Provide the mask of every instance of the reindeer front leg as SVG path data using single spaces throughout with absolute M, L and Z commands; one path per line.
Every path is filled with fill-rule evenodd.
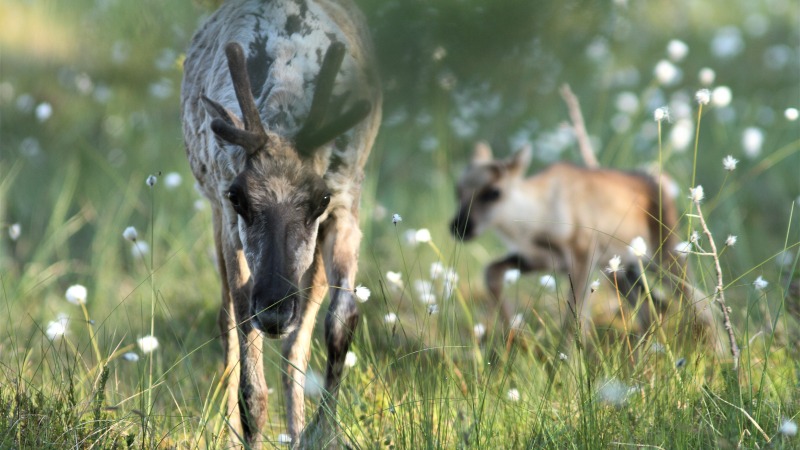
M 346 355 L 352 341 L 359 317 L 359 313 L 354 296 L 354 285 L 357 268 L 357 258 L 361 235 L 355 214 L 339 210 L 337 215 L 328 219 L 333 221 L 326 237 L 323 251 L 330 290 L 331 303 L 325 321 L 325 337 L 328 354 L 326 369 L 325 388 L 321 402 L 313 423 L 304 439 L 304 446 L 316 447 L 321 445 L 329 448 L 336 445 L 336 432 L 338 428 L 336 420 L 337 399 Z
M 283 344 L 283 354 L 287 367 L 282 377 L 286 402 L 288 421 L 288 432 L 293 442 L 298 445 L 305 423 L 304 390 L 309 359 L 311 338 L 319 309 L 327 291 L 327 282 L 321 252 L 321 245 L 317 245 L 314 261 L 302 286 L 307 289 L 307 297 L 302 312 L 301 322 L 298 328 L 287 337 Z
M 505 280 L 505 274 L 508 270 L 515 269 L 519 269 L 521 273 L 526 273 L 537 269 L 531 262 L 530 258 L 527 258 L 520 254 L 510 254 L 505 257 L 490 264 L 485 270 L 485 281 L 492 303 L 492 315 L 496 312 L 498 306 L 500 305 L 504 323 L 507 326 L 511 324 L 514 311 L 513 306 L 502 296 L 502 292 Z
M 251 275 L 238 239 L 238 234 L 231 230 L 226 237 L 222 236 L 222 263 L 226 277 L 229 297 L 228 304 L 223 303 L 221 322 L 227 327 L 233 325 L 225 334 L 227 364 L 233 364 L 232 356 L 238 353 L 239 379 L 232 378 L 237 370 L 231 370 L 228 386 L 228 412 L 235 408 L 230 396 L 235 393 L 234 399 L 238 404 L 238 418 L 241 428 L 241 435 L 237 428 L 233 428 L 234 434 L 231 439 L 238 444 L 242 437 L 250 447 L 257 447 L 256 443 L 267 417 L 267 386 L 265 380 L 263 366 L 263 334 L 254 328 L 250 320 L 250 296 L 252 288 Z M 224 226 L 235 227 L 237 219 L 235 215 L 233 219 L 223 218 L 226 222 Z M 232 414 L 233 419 L 231 425 L 236 426 L 237 414 Z M 234 393 L 232 387 L 238 385 L 238 392 Z M 232 348 L 238 341 L 238 352 Z M 233 318 L 230 314 L 229 310 L 233 310 Z

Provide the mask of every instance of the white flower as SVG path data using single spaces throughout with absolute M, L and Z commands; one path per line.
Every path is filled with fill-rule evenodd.
M 727 155 L 723 160 L 723 168 L 728 171 L 734 171 L 739 160 L 735 159 L 732 155 Z
M 601 401 L 617 406 L 624 404 L 630 392 L 631 392 L 628 386 L 621 382 L 615 379 L 610 379 L 602 384 L 602 385 L 598 391 L 598 395 Z
M 129 241 L 134 242 L 138 239 L 138 235 L 137 231 L 134 226 L 129 226 L 124 230 L 123 235 L 124 239 L 128 240 Z
M 122 357 L 125 361 L 132 362 L 137 362 L 140 358 L 138 354 L 134 352 L 127 352 L 122 355 Z
M 515 388 L 511 388 L 507 393 L 507 399 L 511 401 L 516 402 L 520 400 L 520 392 Z
M 156 183 L 157 181 L 157 177 L 153 175 L 149 175 L 146 179 L 146 183 L 149 187 L 153 187 Z
M 392 215 L 392 223 L 396 225 L 397 223 L 402 222 L 403 219 L 402 218 L 399 214 L 396 213 Z
M 486 327 L 482 323 L 478 323 L 473 326 L 473 333 L 476 339 L 480 340 L 485 336 L 486 332 Z
M 654 68 L 654 74 L 659 84 L 668 86 L 677 83 L 681 77 L 681 70 L 668 60 L 660 60 Z
M 12 241 L 16 241 L 19 238 L 21 234 L 21 226 L 19 223 L 15 223 L 11 225 L 10 224 L 8 232 L 9 236 Z
M 699 203 L 705 198 L 704 194 L 704 190 L 701 184 L 693 188 L 690 188 L 690 199 L 695 203 Z
M 440 262 L 436 262 L 432 263 L 430 267 L 430 275 L 433 280 L 435 280 L 444 274 L 445 270 L 445 269 L 444 265 Z
M 282 433 L 278 435 L 277 440 L 278 443 L 283 445 L 287 445 L 291 444 L 292 440 L 290 435 L 285 433 Z
M 692 121 L 688 119 L 680 119 L 675 124 L 670 131 L 669 136 L 669 141 L 675 151 L 682 151 L 687 149 L 691 143 L 694 137 L 694 127 Z
M 148 335 L 141 338 L 137 339 L 137 344 L 140 350 L 143 354 L 147 354 L 152 352 L 156 350 L 159 346 L 159 342 L 156 336 Z
M 728 235 L 728 236 L 725 242 L 725 245 L 731 247 L 735 245 L 737 241 L 737 236 L 733 235 Z
M 703 88 L 705 89 L 701 89 L 696 92 L 695 97 L 696 101 L 701 105 L 708 105 L 711 99 L 711 92 L 707 89 Z
M 753 284 L 756 289 L 759 290 L 763 290 L 767 287 L 769 283 L 765 280 L 764 280 L 762 276 L 758 276 L 756 280 L 755 280 Z
M 518 313 L 513 316 L 511 321 L 510 326 L 512 329 L 516 329 L 518 330 L 523 328 L 525 324 L 523 315 Z
M 164 181 L 165 187 L 169 189 L 173 189 L 179 187 L 182 182 L 182 177 L 179 173 L 175 172 L 171 172 L 165 175 Z
M 762 130 L 757 127 L 748 127 L 743 131 L 742 136 L 741 143 L 746 155 L 747 156 L 752 159 L 758 157 L 761 152 L 764 140 L 764 135 Z
M 67 326 L 69 321 L 68 317 L 64 315 L 60 315 L 57 320 L 49 322 L 45 331 L 47 338 L 52 341 L 60 338 L 64 336 L 67 332 Z
M 596 292 L 599 289 L 600 285 L 600 281 L 599 279 L 595 279 L 590 285 L 590 289 L 592 293 Z
M 516 283 L 519 279 L 521 275 L 521 273 L 519 269 L 508 269 L 504 274 L 504 282 L 507 286 L 508 285 Z
M 689 51 L 688 45 L 680 40 L 674 39 L 668 42 L 667 49 L 667 53 L 670 59 L 675 62 L 679 62 L 685 58 Z
M 715 107 L 726 107 L 731 103 L 732 99 L 732 92 L 730 88 L 726 86 L 717 86 L 712 92 L 712 101 Z
M 610 273 L 614 273 L 620 271 L 621 261 L 621 257 L 618 255 L 614 255 L 609 261 L 609 265 L 606 270 Z
M 671 119 L 669 109 L 667 106 L 663 106 L 656 109 L 655 108 L 654 115 L 654 119 L 656 122 L 660 122 L 665 119 L 668 123 Z
M 384 322 L 391 325 L 396 323 L 398 319 L 397 315 L 395 313 L 391 312 L 384 316 Z
M 44 122 L 49 119 L 52 115 L 53 110 L 51 105 L 47 102 L 43 102 L 36 107 L 35 112 L 36 117 L 39 122 Z
M 800 115 L 800 110 L 799 112 L 797 108 L 788 108 L 784 111 L 784 115 L 787 120 L 792 121 L 796 121 Z
M 396 286 L 401 287 L 403 286 L 402 274 L 399 272 L 387 271 L 387 272 L 385 276 L 387 281 L 392 284 Z
M 647 252 L 647 244 L 643 237 L 637 235 L 631 242 L 629 248 L 633 255 L 639 258 L 646 256 Z
M 371 292 L 368 288 L 362 285 L 358 285 L 354 290 L 356 298 L 362 303 L 366 302 L 369 299 Z
M 69 287 L 66 292 L 65 296 L 67 301 L 73 304 L 78 305 L 85 304 L 87 299 L 87 289 L 82 285 L 77 284 Z
M 565 354 L 561 352 L 558 353 L 558 358 L 562 361 L 566 361 L 568 360 L 568 356 Z
M 311 397 L 320 397 L 324 389 L 324 381 L 321 375 L 312 369 L 308 369 L 306 372 L 306 378 L 304 388 L 304 392 L 306 396 Z
M 555 290 L 556 286 L 556 282 L 555 278 L 551 275 L 544 275 L 540 277 L 539 282 L 541 286 L 548 290 Z
M 781 424 L 778 430 L 779 433 L 785 436 L 792 437 L 797 435 L 798 429 L 798 425 L 793 421 L 789 419 L 784 419 Z
M 421 243 L 427 243 L 431 241 L 431 235 L 429 230 L 425 228 L 420 228 L 422 229 L 417 230 L 415 234 L 415 236 L 416 242 Z
M 344 366 L 350 368 L 354 367 L 357 362 L 358 358 L 354 352 L 348 351 L 345 357 Z
M 439 308 L 437 304 L 430 304 L 427 309 L 428 314 L 431 315 L 436 314 L 439 312 Z
M 698 78 L 701 84 L 706 86 L 710 86 L 714 81 L 716 77 L 715 71 L 712 68 L 704 67 L 699 71 Z
M 692 242 L 682 241 L 676 245 L 674 250 L 678 253 L 683 254 L 687 254 L 691 252 L 692 248 Z
M 428 305 L 435 304 L 437 300 L 436 295 L 429 291 L 427 292 L 422 292 L 418 293 L 418 299 L 420 303 Z

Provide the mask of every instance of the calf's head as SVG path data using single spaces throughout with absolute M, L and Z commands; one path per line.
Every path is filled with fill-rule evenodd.
M 322 63 L 308 117 L 295 137 L 288 138 L 266 131 L 252 95 L 243 49 L 238 43 L 229 43 L 226 48 L 229 69 L 242 115 L 241 119 L 218 103 L 208 98 L 203 98 L 208 113 L 212 116 L 211 129 L 225 144 L 244 157 L 243 167 L 223 193 L 224 201 L 238 216 L 238 236 L 252 279 L 250 302 L 250 320 L 255 327 L 274 337 L 283 336 L 293 331 L 299 323 L 299 304 L 305 299 L 299 289 L 301 279 L 313 262 L 319 225 L 326 215 L 334 193 L 329 191 L 321 175 L 314 170 L 311 160 L 320 147 L 352 128 L 368 114 L 371 106 L 367 101 L 356 102 L 349 108 L 331 118 L 327 112 L 336 75 L 341 65 L 345 50 L 343 44 L 335 43 L 330 46 Z
M 491 148 L 485 142 L 478 142 L 475 147 L 471 161 L 457 182 L 456 192 L 458 204 L 456 214 L 451 223 L 451 233 L 457 238 L 467 241 L 478 236 L 498 218 L 498 211 L 507 204 L 525 173 L 531 160 L 531 148 L 527 145 L 506 159 L 500 160 L 493 159 Z

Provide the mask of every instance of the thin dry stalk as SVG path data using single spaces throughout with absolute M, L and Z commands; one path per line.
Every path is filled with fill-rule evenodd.
M 714 295 L 714 299 L 718 304 L 723 314 L 723 325 L 727 332 L 729 340 L 731 353 L 733 358 L 733 366 L 734 370 L 738 370 L 740 350 L 736 342 L 732 325 L 730 320 L 729 309 L 726 305 L 721 267 L 717 250 L 713 237 L 707 225 L 702 212 L 699 201 L 694 201 L 697 208 L 697 215 L 704 233 L 708 238 L 711 249 L 711 255 L 714 261 L 717 275 L 717 284 Z
M 581 155 L 586 166 L 591 168 L 600 167 L 593 150 L 585 127 L 585 123 L 581 111 L 579 101 L 572 91 L 569 85 L 565 83 L 560 87 L 559 91 L 567 107 L 569 116 L 572 123 L 572 127 L 575 133 Z

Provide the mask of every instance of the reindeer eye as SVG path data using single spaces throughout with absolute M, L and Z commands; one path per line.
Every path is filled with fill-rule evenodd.
M 491 202 L 496 200 L 501 196 L 501 192 L 498 188 L 489 187 L 480 192 L 477 198 L 479 202 L 486 203 Z
M 244 215 L 245 211 L 245 200 L 244 196 L 239 187 L 234 185 L 229 190 L 225 195 L 237 214 Z
M 331 196 L 330 194 L 325 194 L 322 198 L 319 207 L 320 210 L 324 212 L 325 208 L 326 210 L 329 204 L 330 204 Z

